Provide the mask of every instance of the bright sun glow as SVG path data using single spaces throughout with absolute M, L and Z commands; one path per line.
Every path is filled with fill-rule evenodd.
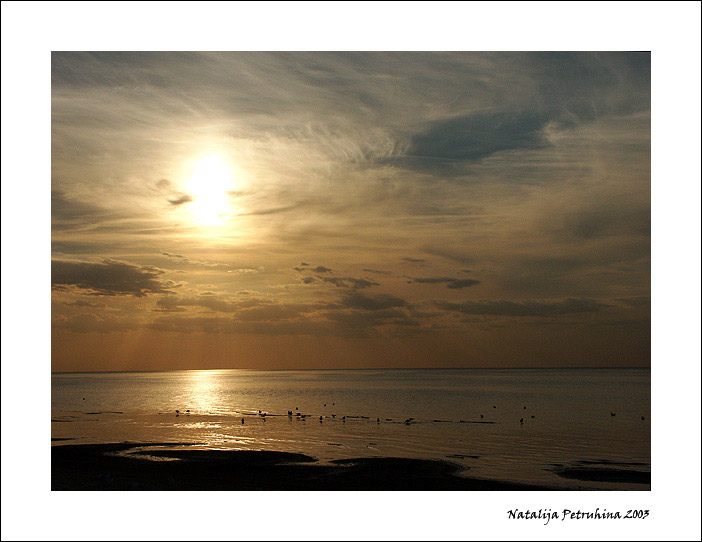
M 192 177 L 187 182 L 185 186 L 186 192 L 194 198 L 189 207 L 191 212 L 197 222 L 203 225 L 216 225 L 225 221 L 230 210 L 228 192 L 234 189 L 231 169 L 226 163 L 216 156 L 209 156 L 200 160 L 195 164 Z

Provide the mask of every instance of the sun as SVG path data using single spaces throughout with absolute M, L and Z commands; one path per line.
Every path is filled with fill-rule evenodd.
M 194 166 L 192 175 L 185 185 L 185 190 L 194 198 L 188 207 L 196 222 L 203 225 L 213 225 L 220 224 L 225 221 L 230 211 L 229 198 L 229 192 L 234 189 L 232 173 L 231 169 L 223 160 L 216 156 L 208 156 L 199 160 Z

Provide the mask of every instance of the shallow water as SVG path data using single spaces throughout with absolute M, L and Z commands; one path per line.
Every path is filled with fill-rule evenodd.
M 529 370 L 405 370 L 273 371 L 226 370 L 149 373 L 52 374 L 52 437 L 54 445 L 132 441 L 145 442 L 193 442 L 204 448 L 254 449 L 302 452 L 324 461 L 364 456 L 388 456 L 445 459 L 466 467 L 467 476 L 578 489 L 648 489 L 649 485 L 575 480 L 556 475 L 555 465 L 569 466 L 585 460 L 601 466 L 650 471 L 650 369 L 533 369 Z

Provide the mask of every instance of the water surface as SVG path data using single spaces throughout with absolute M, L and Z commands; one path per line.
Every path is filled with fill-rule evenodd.
M 555 473 L 560 467 L 577 466 L 650 470 L 650 369 L 448 370 L 424 370 L 249 371 L 245 370 L 185 371 L 151 373 L 52 374 L 52 437 L 53 445 L 131 441 L 140 442 L 188 442 L 206 448 L 277 450 L 310 454 L 324 461 L 357 457 L 386 456 L 445 459 L 463 465 L 468 476 L 579 489 L 649 489 L 641 484 L 585 481 L 565 478 Z

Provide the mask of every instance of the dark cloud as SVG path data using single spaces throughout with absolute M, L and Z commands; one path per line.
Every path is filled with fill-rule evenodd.
M 608 306 L 604 303 L 590 299 L 579 299 L 569 298 L 564 300 L 548 302 L 532 301 L 518 302 L 502 300 L 494 301 L 467 301 L 458 303 L 441 301 L 434 303 L 438 307 L 447 311 L 473 315 L 509 316 L 550 316 L 576 313 L 597 312 Z
M 315 281 L 314 277 L 308 276 L 301 279 L 304 284 L 310 284 L 314 282 L 316 282 Z
M 342 297 L 341 302 L 342 306 L 354 309 L 358 309 L 370 311 L 375 311 L 399 307 L 403 307 L 408 304 L 405 300 L 389 294 L 377 294 L 372 296 L 368 296 L 355 291 L 347 294 Z
M 310 264 L 306 262 L 301 262 L 301 264 L 299 265 L 304 266 L 309 266 Z
M 350 277 L 318 277 L 325 282 L 333 284 L 338 287 L 346 288 L 363 289 L 379 285 L 378 283 L 365 279 L 361 279 Z
M 192 201 L 194 199 L 190 195 L 178 192 L 169 196 L 167 199 L 170 204 L 174 206 L 178 206 Z
M 107 306 L 103 303 L 93 303 L 82 300 L 78 300 L 74 302 L 63 302 L 63 305 L 69 306 L 80 307 L 104 308 Z
M 368 288 L 372 286 L 378 286 L 379 284 L 375 282 L 365 279 L 361 279 L 349 277 L 347 276 L 345 280 L 349 282 L 354 288 L 361 289 Z
M 161 279 L 166 271 L 150 266 L 141 266 L 119 261 L 106 259 L 99 262 L 88 262 L 57 260 L 52 260 L 52 287 L 59 289 L 73 287 L 86 290 L 95 295 L 113 296 L 118 295 L 131 295 L 137 297 L 142 297 L 148 294 L 154 294 L 173 293 L 168 288 L 173 287 L 172 282 Z
M 424 263 L 427 261 L 424 259 L 408 257 L 402 257 L 402 262 L 415 264 L 416 263 Z
M 326 315 L 327 319 L 337 323 L 340 328 L 347 330 L 363 330 L 367 335 L 374 327 L 390 325 L 397 326 L 417 326 L 421 325 L 418 321 L 408 316 L 404 310 L 394 308 L 370 311 L 362 310 L 356 310 L 333 312 Z
M 428 246 L 423 248 L 423 250 L 430 254 L 434 255 L 462 264 L 469 264 L 473 263 L 473 257 L 466 254 L 460 251 L 453 249 L 446 249 L 438 248 L 435 246 Z
M 345 282 L 343 278 L 337 277 L 318 277 L 322 280 L 327 283 L 330 283 L 338 287 L 348 288 L 349 287 L 347 283 Z
M 312 269 L 313 272 L 320 273 L 327 273 L 333 271 L 331 270 L 333 269 L 322 266 L 318 266 L 318 267 Z
M 458 165 L 479 162 L 496 154 L 510 151 L 539 149 L 551 145 L 545 135 L 545 128 L 551 123 L 559 129 L 568 129 L 610 114 L 623 115 L 650 109 L 650 53 L 535 53 L 523 55 L 525 73 L 539 81 L 535 93 L 506 107 L 484 109 L 428 122 L 423 129 L 411 135 L 409 145 L 400 155 L 387 159 L 390 163 L 411 169 L 433 172 L 456 173 L 468 171 Z
M 472 279 L 459 279 L 447 277 L 429 277 L 425 278 L 412 278 L 407 283 L 432 284 L 446 283 L 448 289 L 460 289 L 476 285 L 480 283 L 480 281 Z
M 392 273 L 388 271 L 379 270 L 364 268 L 363 271 L 366 272 L 374 274 L 388 276 L 392 276 Z
M 414 164 L 426 159 L 433 160 L 479 161 L 498 152 L 524 148 L 535 148 L 545 146 L 546 142 L 541 131 L 550 119 L 548 115 L 538 111 L 488 111 L 431 122 L 425 131 L 412 137 L 411 143 L 405 154 L 405 163 Z

